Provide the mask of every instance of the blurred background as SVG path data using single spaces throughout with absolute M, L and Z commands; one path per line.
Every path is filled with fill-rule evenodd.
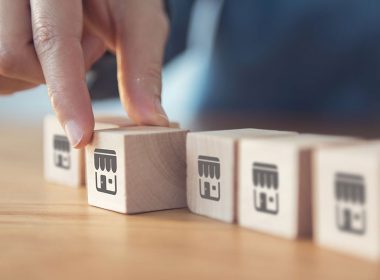
M 247 127 L 294 130 L 302 132 L 341 134 L 375 137 L 380 136 L 379 122 L 380 118 L 380 1 L 328 0 L 293 0 L 289 1 L 271 0 L 189 0 L 183 1 L 173 0 L 168 2 L 168 11 L 171 22 L 171 32 L 165 55 L 165 65 L 163 77 L 163 104 L 170 118 L 181 123 L 183 127 L 197 130 Z M 0 99 L 0 122 L 2 126 L 14 122 L 25 124 L 38 121 L 51 110 L 45 86 Z M 118 98 L 115 59 L 112 54 L 106 54 L 88 74 L 88 82 L 93 100 L 95 112 L 124 114 Z

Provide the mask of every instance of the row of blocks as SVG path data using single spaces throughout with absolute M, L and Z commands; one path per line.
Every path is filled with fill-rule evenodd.
M 375 260 L 380 260 L 380 142 L 348 137 L 306 134 L 256 129 L 244 129 L 220 131 L 191 132 L 181 129 L 174 123 L 171 128 L 153 127 L 138 127 L 125 118 L 113 117 L 96 118 L 96 123 L 93 141 L 85 150 L 75 150 L 70 147 L 62 129 L 54 117 L 50 116 L 45 119 L 44 132 L 44 150 L 45 176 L 48 181 L 74 186 L 83 185 L 85 173 L 89 205 L 129 214 L 184 207 L 188 206 L 192 212 L 229 223 L 237 223 L 246 228 L 289 239 L 312 238 L 320 245 Z

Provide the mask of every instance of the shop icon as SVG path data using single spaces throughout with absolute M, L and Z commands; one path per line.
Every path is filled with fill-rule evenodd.
M 205 199 L 216 201 L 220 201 L 220 163 L 219 158 L 215 157 L 203 156 L 202 155 L 198 157 L 199 188 L 200 196 Z
M 53 144 L 54 150 L 53 154 L 54 158 L 54 163 L 56 167 L 64 169 L 70 169 L 71 166 L 70 151 L 71 148 L 68 140 L 66 136 L 60 135 L 54 135 L 53 140 Z
M 366 228 L 366 214 L 365 207 L 366 199 L 364 179 L 362 176 L 358 175 L 343 173 L 337 173 L 335 176 L 335 189 L 336 211 L 336 224 L 338 229 L 342 231 L 359 235 L 365 234 Z
M 277 165 L 255 162 L 254 161 L 252 171 L 252 176 L 254 188 L 253 191 L 253 199 L 254 207 L 256 211 L 274 215 L 277 215 L 279 211 L 279 195 L 278 191 L 279 185 Z
M 96 187 L 97 191 L 113 195 L 116 195 L 117 191 L 117 178 L 116 174 L 117 168 L 117 161 L 116 152 L 113 150 L 99 149 L 95 149 L 94 155 L 95 175 Z

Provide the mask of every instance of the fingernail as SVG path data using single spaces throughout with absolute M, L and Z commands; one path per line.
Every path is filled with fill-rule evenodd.
M 70 142 L 73 147 L 77 147 L 81 141 L 83 137 L 83 130 L 77 125 L 75 121 L 71 120 L 65 123 L 65 130 L 68 138 Z

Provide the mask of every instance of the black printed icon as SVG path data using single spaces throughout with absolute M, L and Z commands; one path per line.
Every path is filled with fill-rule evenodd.
M 253 197 L 254 207 L 256 211 L 270 214 L 277 215 L 279 211 L 279 192 L 278 194 L 279 183 L 277 166 L 272 164 L 254 162 L 252 170 L 253 186 L 254 184 Z
M 54 163 L 56 167 L 64 169 L 70 169 L 71 165 L 70 149 L 71 149 L 69 142 L 66 136 L 60 135 L 54 135 L 53 140 L 53 144 L 54 150 L 53 155 L 54 153 Z
M 216 201 L 220 201 L 220 160 L 216 157 L 202 156 L 198 156 L 198 164 L 199 182 L 199 186 L 200 196 L 205 199 Z
M 365 207 L 366 199 L 364 179 L 363 176 L 343 173 L 337 173 L 335 176 L 335 188 L 336 210 L 336 224 L 339 230 L 355 234 L 361 235 L 365 234 L 366 228 L 366 214 Z
M 117 167 L 117 161 L 116 152 L 113 150 L 99 149 L 95 149 L 94 156 L 95 174 L 96 188 L 99 192 L 108 193 L 106 194 L 116 195 L 117 191 L 117 179 L 116 175 Z

